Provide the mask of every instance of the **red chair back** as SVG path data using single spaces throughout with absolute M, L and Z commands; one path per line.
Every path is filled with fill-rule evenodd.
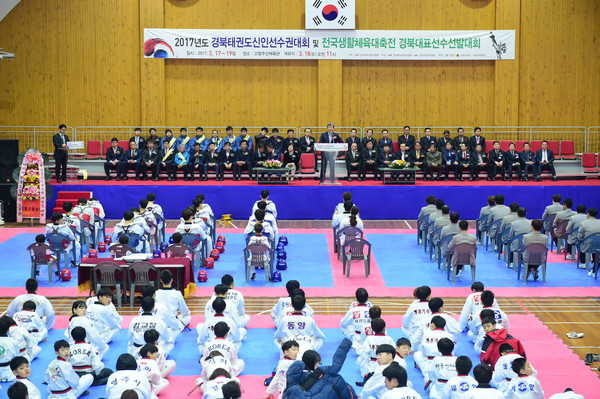
M 556 158 L 557 157 L 559 156 L 559 142 L 556 140 L 548 140 L 548 150 L 551 150 Z
M 505 152 L 509 150 L 509 146 L 512 141 L 510 140 L 501 140 L 500 143 L 500 149 Z
M 597 164 L 596 154 L 592 153 L 584 153 L 581 158 L 582 162 L 582 167 L 585 168 L 595 168 Z
M 300 165 L 300 170 L 303 171 L 310 171 L 314 172 L 315 168 L 315 157 L 313 153 L 303 153 L 301 154 Z
M 564 140 L 560 142 L 560 152 L 561 156 L 573 156 L 575 153 L 574 145 L 574 141 L 570 140 Z
M 517 140 L 515 143 L 516 151 L 521 152 L 523 151 L 523 146 L 526 141 L 527 140 Z

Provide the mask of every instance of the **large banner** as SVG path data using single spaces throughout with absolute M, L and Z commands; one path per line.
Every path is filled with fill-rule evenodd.
M 421 31 L 363 30 L 341 31 L 289 30 L 208 30 L 186 29 L 144 29 L 144 57 L 150 58 L 213 59 L 316 59 L 373 60 L 480 60 L 515 59 L 515 30 L 480 31 Z

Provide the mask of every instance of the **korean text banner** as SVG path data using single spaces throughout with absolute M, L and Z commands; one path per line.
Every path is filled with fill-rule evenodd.
M 150 58 L 213 59 L 299 59 L 390 60 L 480 60 L 515 59 L 515 30 L 476 31 L 417 31 L 369 30 L 336 31 L 288 30 L 207 30 L 185 29 L 144 29 L 144 57 Z

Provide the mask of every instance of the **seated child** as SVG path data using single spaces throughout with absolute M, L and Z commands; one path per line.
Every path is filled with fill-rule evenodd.
M 473 377 L 469 376 L 472 366 L 472 362 L 468 356 L 461 356 L 456 359 L 455 365 L 457 376 L 450 378 L 445 385 L 442 395 L 443 398 L 452 399 L 463 399 L 469 391 L 477 387 L 478 383 Z
M 83 395 L 90 394 L 87 390 L 93 382 L 93 376 L 89 374 L 84 375 L 80 377 L 76 374 L 69 362 L 70 352 L 70 344 L 65 340 L 60 340 L 54 343 L 54 348 L 57 358 L 51 361 L 44 375 L 44 379 L 47 384 L 47 388 L 49 393 L 48 399 L 66 399 L 77 398 Z
M 390 336 L 386 335 L 386 324 L 384 320 L 380 318 L 371 320 L 371 327 L 374 333 L 374 335 L 367 336 L 361 346 L 357 351 L 358 356 L 357 363 L 360 368 L 360 373 L 364 376 L 375 371 L 377 364 L 377 349 L 380 345 L 387 344 L 394 347 L 394 340 Z
M 393 361 L 396 351 L 393 345 L 383 344 L 376 349 L 377 359 L 377 364 L 372 374 L 364 384 L 363 390 L 359 396 L 364 399 L 373 398 L 381 398 L 386 393 L 387 389 L 383 372 L 387 368 L 391 366 L 394 367 L 402 367 Z
M 109 343 L 117 336 L 121 329 L 122 317 L 117 313 L 116 308 L 112 305 L 113 293 L 111 289 L 102 286 L 97 293 L 97 300 L 89 305 L 86 312 L 86 316 L 97 328 L 104 342 Z
M 310 317 L 303 314 L 303 309 L 305 308 L 306 302 L 305 298 L 301 295 L 297 295 L 292 298 L 292 304 L 295 312 L 288 316 L 283 316 L 277 325 L 277 329 L 274 335 L 274 341 L 276 346 L 280 348 L 283 342 L 293 339 L 297 334 L 309 336 L 313 339 L 313 349 L 318 350 L 322 345 L 325 337 L 321 330 L 318 328 L 313 318 Z
M 33 335 L 28 332 L 24 327 L 18 325 L 13 319 L 8 316 L 2 316 L 8 319 L 10 325 L 8 335 L 12 338 L 18 343 L 20 355 L 26 357 L 29 362 L 34 359 L 41 353 L 41 349 L 38 345 Z
M 234 289 L 235 287 L 234 278 L 229 274 L 225 274 L 221 279 L 221 284 L 225 285 L 229 288 L 225 298 L 232 307 L 237 310 L 238 318 L 239 323 L 240 327 L 245 327 L 250 320 L 250 316 L 246 314 L 245 309 L 245 303 L 243 295 L 240 291 Z M 216 296 L 215 292 L 210 299 L 214 299 Z
M 45 323 L 35 311 L 36 309 L 35 301 L 29 300 L 23 303 L 23 309 L 13 315 L 14 321 L 20 326 L 24 327 L 33 337 L 37 343 L 44 341 L 47 337 L 47 331 Z
M 447 338 L 442 338 L 437 343 L 438 350 L 441 354 L 441 356 L 437 356 L 431 361 L 428 372 L 424 372 L 427 384 L 433 383 L 433 386 L 430 392 L 430 398 L 434 399 L 443 397 L 442 394 L 448 380 L 458 375 L 456 369 L 456 357 L 452 354 L 454 350 L 454 342 Z
M 255 223 L 254 228 L 254 235 L 248 240 L 248 245 L 261 244 L 265 245 L 266 247 L 270 248 L 270 244 L 269 239 L 265 236 L 263 236 L 263 232 L 264 228 L 262 223 Z M 270 255 L 265 249 L 264 254 L 264 265 L 261 267 L 264 269 L 268 267 L 270 260 Z M 250 280 L 254 281 L 256 277 L 256 266 L 251 264 L 251 275 Z
M 494 316 L 496 320 L 496 324 L 501 327 L 509 331 L 510 327 L 509 320 L 505 313 L 498 307 L 494 306 L 495 300 L 495 296 L 493 292 L 489 290 L 482 291 L 481 297 L 482 307 L 479 313 L 484 310 L 487 309 L 494 311 Z M 481 330 L 481 317 L 479 317 L 479 314 L 475 313 L 470 323 L 468 324 L 469 328 L 469 336 L 475 343 L 475 338 Z
M 208 377 L 212 375 L 216 369 L 222 369 L 227 371 L 231 375 L 235 375 L 235 372 L 229 360 L 224 357 L 219 351 L 215 350 L 209 354 L 207 358 L 201 359 L 201 363 L 202 369 L 201 375 L 196 381 L 196 385 L 199 387 L 209 381 Z
M 458 342 L 461 332 L 458 322 L 445 312 L 443 307 L 444 303 L 443 298 L 435 297 L 430 299 L 428 304 L 431 314 L 430 316 L 423 318 L 420 325 L 410 341 L 415 345 L 422 340 L 421 339 L 424 332 L 429 330 L 430 328 L 431 319 L 436 316 L 442 317 L 446 322 L 445 330 L 451 334 L 454 342 Z
M 467 399 L 504 399 L 505 397 L 502 392 L 492 387 L 490 383 L 492 377 L 493 371 L 489 364 L 482 363 L 476 366 L 473 370 L 474 377 L 478 384 L 477 387 L 470 389 L 464 397 Z
M 179 333 L 187 326 L 188 326 L 191 320 L 191 313 L 180 291 L 172 287 L 173 281 L 173 276 L 171 270 L 163 270 L 160 275 L 160 279 L 162 286 L 155 294 L 155 301 L 165 306 L 170 311 L 172 315 L 176 317 L 179 323 Z
M 515 359 L 523 357 L 515 352 L 513 347 L 509 343 L 505 343 L 499 346 L 499 352 L 501 356 L 495 364 L 493 376 L 491 383 L 491 385 L 500 390 L 506 394 L 509 388 L 510 381 L 518 376 L 512 369 L 512 364 Z M 537 372 L 531 365 L 533 372 L 533 376 L 537 377 Z
M 276 322 L 276 326 L 281 319 L 285 316 L 289 316 L 294 313 L 295 309 L 291 305 L 282 310 L 280 317 Z M 314 319 L 314 311 L 311 306 L 306 303 L 302 310 L 302 314 L 313 319 Z M 300 287 L 292 292 L 292 298 L 299 295 L 306 299 L 305 292 Z
M 154 286 L 148 285 L 141 287 L 142 298 L 149 297 L 155 300 L 154 309 L 152 313 L 162 319 L 173 341 L 174 341 L 180 332 L 181 323 L 173 313 L 162 303 L 156 302 L 156 292 Z M 137 315 L 141 315 L 144 311 L 140 306 L 140 308 Z
M 51 220 L 52 223 L 46 224 L 46 235 L 52 233 L 56 233 L 65 235 L 69 241 L 69 245 L 65 249 L 69 254 L 73 249 L 73 245 L 75 245 L 75 252 L 73 255 L 74 259 L 71 260 L 72 268 L 76 266 L 77 261 L 76 257 L 80 252 L 80 244 L 78 240 L 76 240 L 74 233 L 68 225 L 64 223 L 64 218 L 62 213 L 57 212 L 52 215 Z
M 17 312 L 22 310 L 22 306 L 25 301 L 32 300 L 36 305 L 36 312 L 44 321 L 48 330 L 51 329 L 54 324 L 54 319 L 55 317 L 53 308 L 50 302 L 46 297 L 37 294 L 38 286 L 38 281 L 34 278 L 28 278 L 25 285 L 27 293 L 17 296 L 9 305 L 7 309 L 7 315 L 11 317 Z M 37 242 L 39 236 L 42 236 L 42 244 L 46 238 L 42 235 L 39 235 L 35 237 Z
M 27 388 L 28 398 L 31 399 L 41 399 L 41 394 L 37 387 L 32 382 L 28 380 L 31 374 L 31 370 L 29 362 L 25 357 L 21 356 L 15 356 L 10 362 L 10 368 L 12 372 L 15 376 L 17 381 L 24 384 Z
M 360 335 L 360 342 L 355 345 L 353 343 L 353 348 L 356 352 L 360 348 L 366 337 L 375 334 L 371 327 L 371 323 L 363 326 Z M 378 318 L 381 318 L 381 309 L 378 305 L 373 305 L 369 310 L 369 316 L 371 321 Z
M 392 365 L 384 369 L 382 373 L 385 378 L 385 385 L 388 391 L 383 394 L 382 399 L 410 398 L 413 399 L 421 399 L 421 396 L 414 390 L 407 385 L 408 383 L 407 372 L 403 367 Z
M 411 342 L 406 338 L 402 337 L 397 340 L 396 345 L 396 353 L 394 359 L 395 362 L 406 369 L 407 369 L 406 358 L 413 353 Z
M 483 307 L 481 300 L 481 295 L 484 290 L 484 284 L 480 282 L 476 281 L 471 285 L 471 289 L 472 293 L 467 297 L 463 306 L 459 320 L 460 331 L 462 332 L 471 320 L 480 312 Z M 494 307 L 499 308 L 497 303 L 494 299 Z
M 137 371 L 137 363 L 134 357 L 129 354 L 121 354 L 118 359 L 116 365 L 116 371 L 110 376 L 106 385 L 106 399 L 120 399 L 125 391 L 132 390 L 137 394 L 136 398 L 143 399 L 156 399 L 156 396 L 152 394 L 150 383 L 144 374 Z
M 93 345 L 86 342 L 86 330 L 82 327 L 77 326 L 70 331 L 74 342 L 71 346 L 71 354 L 69 361 L 77 375 L 81 376 L 88 374 L 92 375 L 93 379 L 92 386 L 101 385 L 105 385 L 109 377 L 113 372 L 111 369 L 105 368 L 100 356 L 98 349 Z
M 281 347 L 283 355 L 283 357 L 278 363 L 276 372 L 267 389 L 264 399 L 274 398 L 275 393 L 278 391 L 279 393 L 278 397 L 281 399 L 284 391 L 287 385 L 287 371 L 290 366 L 297 358 L 299 351 L 299 344 L 294 340 L 290 340 L 283 343 Z
M 202 358 L 207 358 L 209 354 L 214 351 L 218 351 L 229 361 L 232 366 L 234 371 L 234 375 L 239 375 L 244 368 L 245 364 L 243 360 L 238 358 L 238 352 L 234 344 L 226 339 L 229 332 L 229 326 L 224 322 L 220 322 L 215 325 L 214 329 L 215 339 L 207 342 L 204 347 Z
M 8 388 L 7 393 L 9 399 L 29 399 L 28 392 L 28 386 L 23 383 L 19 381 L 16 381 Z
M 145 230 L 139 224 L 134 222 L 134 214 L 130 209 L 124 212 L 123 221 L 116 225 L 113 232 L 113 242 L 118 241 L 118 237 L 124 233 L 129 233 L 138 235 L 140 237 L 139 241 L 136 246 L 135 243 L 131 243 L 131 247 L 137 252 L 142 251 L 144 243 L 144 238 Z
M 205 239 L 204 252 L 203 256 L 208 257 L 210 252 L 213 247 L 212 239 L 205 231 L 202 226 L 193 222 L 194 217 L 194 213 L 188 209 L 184 209 L 181 214 L 183 219 L 184 219 L 184 223 L 180 223 L 177 227 L 175 231 L 176 233 L 180 233 L 182 234 L 187 233 L 199 235 L 203 241 Z M 196 250 L 197 253 L 200 249 L 200 245 L 199 245 Z
M 277 302 L 273 307 L 271 312 L 271 316 L 274 322 L 279 319 L 282 311 L 287 307 L 291 305 L 292 292 L 300 287 L 300 283 L 296 280 L 289 280 L 286 284 L 286 290 L 289 296 L 285 297 L 280 297 Z
M 237 323 L 231 317 L 223 315 L 226 308 L 226 300 L 220 297 L 216 297 L 213 302 L 212 305 L 215 314 L 204 323 L 199 323 L 196 328 L 198 334 L 197 343 L 199 351 L 203 353 L 204 345 L 207 341 L 215 340 L 214 327 L 218 322 L 225 322 L 229 328 L 229 333 L 226 338 L 233 343 L 239 351 L 241 345 L 241 341 L 246 337 L 246 329 L 238 327 Z
M 413 337 L 418 331 L 423 321 L 430 316 L 431 312 L 428 305 L 431 294 L 431 288 L 427 286 L 422 286 L 415 289 L 415 296 L 417 299 L 410 305 L 405 314 L 402 321 L 404 333 L 411 341 L 415 347 L 415 343 Z
M 153 314 L 154 308 L 154 299 L 150 297 L 144 297 L 141 304 L 143 310 L 142 314 L 133 318 L 130 323 L 128 334 L 128 353 L 132 354 L 135 353 L 136 349 L 142 347 L 145 343 L 144 338 L 144 334 L 147 330 L 154 329 L 159 333 L 159 341 L 158 345 L 167 356 L 173 348 L 173 342 L 165 324 L 161 318 Z
M 515 350 L 519 354 L 525 358 L 525 351 L 520 341 L 512 336 L 503 328 L 496 328 L 495 319 L 489 318 L 484 318 L 482 321 L 482 326 L 486 334 L 483 342 L 480 356 L 481 362 L 489 364 L 493 371 L 498 359 L 500 358 L 499 347 L 504 343 L 510 344 Z
M 230 374 L 226 371 L 222 369 L 216 369 L 211 376 L 209 380 L 205 385 L 203 389 L 203 399 L 236 399 L 241 397 L 241 390 L 238 383 L 232 379 Z
M 544 399 L 545 395 L 540 383 L 534 375 L 534 370 L 526 359 L 522 357 L 520 357 L 513 360 L 512 369 L 517 375 L 517 377 L 513 378 L 509 384 L 506 394 L 506 399 Z
M 158 345 L 158 341 L 160 336 L 158 331 L 151 329 L 144 332 L 144 340 L 146 344 L 153 344 L 158 347 L 157 363 L 162 377 L 166 378 L 175 370 L 176 366 L 175 361 L 170 359 L 168 361 L 165 354 Z M 138 348 L 135 353 L 134 356 L 138 361 L 141 357 Z
M 95 324 L 91 320 L 86 317 L 87 309 L 87 304 L 83 301 L 75 301 L 72 306 L 72 315 L 71 315 L 68 327 L 65 331 L 66 338 L 69 339 L 72 344 L 75 342 L 72 337 L 71 332 L 76 327 L 81 327 L 85 329 L 86 333 L 86 341 L 95 346 L 99 351 L 100 360 L 108 350 L 109 347 L 100 334 Z
M 162 377 L 157 361 L 158 353 L 158 348 L 153 344 L 146 344 L 140 348 L 139 352 L 141 359 L 137 360 L 137 371 L 145 375 L 151 385 L 153 394 L 157 395 L 169 386 L 169 381 Z
M 418 343 L 417 349 L 414 354 L 415 363 L 421 370 L 424 375 L 429 370 L 429 366 L 431 362 L 436 356 L 440 356 L 441 354 L 438 349 L 437 344 L 440 339 L 447 338 L 453 340 L 453 336 L 444 329 L 446 323 L 445 319 L 440 316 L 434 316 L 431 321 L 431 325 L 430 330 L 424 332 L 420 343 Z
M 350 339 L 355 343 L 361 343 L 360 336 L 365 325 L 370 325 L 371 319 L 369 315 L 369 310 L 370 306 L 367 305 L 368 299 L 368 292 L 363 288 L 359 288 L 356 292 L 356 305 L 352 306 L 352 304 L 341 322 L 342 332 Z

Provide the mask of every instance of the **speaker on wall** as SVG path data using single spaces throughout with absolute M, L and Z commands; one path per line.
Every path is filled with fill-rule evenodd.
M 0 183 L 9 183 L 14 182 L 13 177 L 12 179 L 13 170 L 18 167 L 17 156 L 18 158 L 18 146 L 19 142 L 15 139 L 2 139 L 0 142 Z

